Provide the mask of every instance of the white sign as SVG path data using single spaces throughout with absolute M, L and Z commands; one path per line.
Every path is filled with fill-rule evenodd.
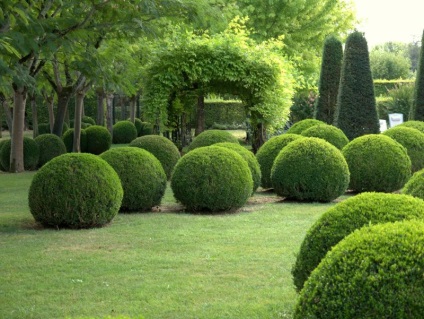
M 403 123 L 403 114 L 401 113 L 391 113 L 393 114 L 389 114 L 389 117 L 390 127 L 394 127 L 398 125 Z
M 379 120 L 380 126 L 380 131 L 381 133 L 387 130 L 387 121 L 385 120 L 381 120 L 381 119 Z

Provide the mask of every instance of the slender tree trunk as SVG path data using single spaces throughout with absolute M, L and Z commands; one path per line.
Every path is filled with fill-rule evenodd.
M 77 153 L 81 152 L 80 146 L 82 114 L 83 106 L 83 102 L 85 94 L 85 92 L 80 91 L 76 93 L 75 106 L 74 130 L 73 145 L 73 152 L 77 152 Z
M 107 94 L 106 97 L 107 112 L 106 113 L 106 123 L 107 127 L 113 138 L 113 103 L 114 95 L 113 93 L 111 94 Z
M 135 121 L 137 101 L 137 97 L 136 95 L 132 95 L 130 99 L 130 120 L 133 124 Z
M 5 117 L 9 132 L 11 133 L 12 132 L 13 124 L 13 117 L 11 109 L 9 103 L 8 98 L 7 98 L 2 95 L 0 95 L 1 101 L 5 115 Z
M 54 131 L 53 130 L 55 120 L 54 111 L 54 96 L 51 96 L 46 99 L 48 107 L 49 120 L 50 132 Z
M 265 143 L 266 139 L 266 129 L 264 125 L 265 124 L 259 123 L 253 126 L 252 146 L 253 151 L 256 155 L 256 153 L 261 146 Z
M 24 171 L 23 143 L 24 132 L 25 110 L 27 94 L 27 87 L 14 87 L 14 99 L 13 120 L 11 136 L 11 147 L 10 162 L 10 166 L 9 170 L 16 173 Z
M 69 87 L 65 87 L 60 91 L 62 92 L 57 92 L 58 98 L 57 112 L 56 115 L 53 129 L 52 133 L 60 137 L 62 136 L 63 126 L 65 119 L 69 101 L 70 100 L 73 89 L 71 86 L 67 86 Z
M 127 118 L 127 111 L 126 104 L 127 100 L 126 97 L 122 96 L 120 98 L 121 114 L 121 120 L 126 120 Z
M 104 106 L 105 94 L 103 90 L 97 90 L 97 122 L 96 120 L 97 125 L 99 125 L 103 126 L 104 124 Z
M 38 113 L 36 101 L 36 96 L 35 94 L 31 94 L 30 96 L 30 100 L 32 112 L 33 134 L 33 138 L 36 138 L 38 135 L 39 134 L 38 129 Z
M 205 122 L 204 105 L 205 107 L 204 99 L 205 99 L 203 94 L 200 94 L 198 98 L 197 108 L 196 117 L 196 121 L 195 136 L 199 135 L 201 133 L 205 130 Z

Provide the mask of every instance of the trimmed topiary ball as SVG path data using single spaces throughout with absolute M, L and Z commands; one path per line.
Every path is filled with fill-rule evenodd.
M 110 164 L 116 171 L 121 181 L 124 192 L 124 194 L 121 206 L 121 211 L 144 211 L 149 210 L 154 206 L 159 205 L 164 194 L 167 184 L 167 180 L 166 175 L 158 159 L 149 152 L 145 150 L 132 147 L 121 147 L 119 148 L 111 149 L 101 154 L 100 157 Z
M 36 170 L 38 163 L 40 154 L 40 150 L 37 142 L 33 139 L 28 137 L 24 137 L 23 142 L 24 170 Z M 1 156 L 0 160 L 1 164 L 4 168 L 9 168 L 10 166 L 11 141 L 9 138 L 3 145 L 1 152 Z
M 96 125 L 96 123 L 94 119 L 92 117 L 88 116 L 83 116 L 81 120 L 82 123 L 84 123 L 92 125 Z
M 255 156 L 252 152 L 248 150 L 244 147 L 238 144 L 226 142 L 224 143 L 218 143 L 213 145 L 215 146 L 222 147 L 230 149 L 238 153 L 247 163 L 251 172 L 253 183 L 252 196 L 260 185 L 261 179 L 261 172 L 259 164 Z
M 318 265 L 330 249 L 353 231 L 362 227 L 380 223 L 392 222 L 413 219 L 420 219 L 424 220 L 424 201 L 407 195 L 380 193 L 362 193 L 337 204 L 322 215 L 308 231 L 302 243 L 292 271 L 294 283 L 299 292 L 310 274 Z
M 388 223 L 362 228 L 345 238 L 331 250 L 312 273 L 301 292 L 295 310 L 293 319 L 318 318 L 334 319 L 381 318 L 412 319 L 422 318 L 424 306 L 424 257 L 424 223 L 417 221 L 403 221 L 405 222 Z
M 38 167 L 42 166 L 52 159 L 67 152 L 65 145 L 62 139 L 56 135 L 52 134 L 44 134 L 39 136 L 34 139 L 38 144 L 40 150 L 40 154 L 38 163 Z
M 63 134 L 62 139 L 65 145 L 66 150 L 67 152 L 71 152 L 73 151 L 73 147 L 74 129 L 72 128 L 70 129 L 69 129 Z M 86 152 L 87 148 L 87 137 L 85 129 L 81 129 L 80 138 L 80 148 L 81 152 Z
M 239 143 L 236 137 L 230 133 L 226 131 L 222 130 L 208 130 L 201 133 L 197 136 L 196 136 L 188 147 L 188 152 L 200 147 L 209 146 L 217 143 L 224 142 L 228 142 L 232 143 L 239 144 Z
M 103 126 L 93 125 L 85 129 L 87 140 L 87 145 L 86 152 L 98 155 L 110 149 L 112 142 L 112 137 L 109 131 Z
M 344 194 L 349 184 L 349 171 L 348 166 L 340 150 L 329 143 L 321 139 L 312 137 L 305 137 L 296 140 L 287 145 L 279 154 L 275 160 L 271 173 L 271 179 L 276 193 L 280 196 L 302 201 L 310 201 L 329 202 Z
M 301 138 L 301 135 L 293 134 L 282 134 L 284 135 L 275 136 L 271 138 L 260 147 L 256 154 L 256 157 L 261 169 L 261 186 L 264 188 L 272 188 L 271 173 L 272 167 L 275 159 L 282 149 L 291 142 L 300 138 Z
M 407 182 L 402 190 L 402 193 L 423 199 L 424 199 L 424 169 L 421 169 L 421 170 L 414 173 L 413 175 Z
M 411 161 L 404 147 L 389 137 L 381 134 L 371 134 L 358 137 L 350 142 L 342 150 L 348 164 L 351 176 L 349 188 L 354 191 L 359 192 L 369 191 L 388 192 L 392 192 L 402 188 L 411 175 Z
M 153 125 L 151 123 L 147 122 L 142 122 L 142 125 L 140 130 L 138 134 L 140 134 L 137 136 L 142 136 L 149 135 L 153 134 Z
M 135 126 L 132 122 L 126 120 L 124 121 L 120 121 L 113 125 L 113 143 L 116 144 L 127 144 L 129 143 L 137 137 L 137 130 Z
M 50 128 L 50 124 L 48 123 L 39 123 L 38 126 L 38 134 L 41 135 L 46 134 L 50 134 L 51 132 Z
M 342 130 L 332 125 L 324 124 L 319 124 L 311 127 L 303 131 L 300 135 L 307 137 L 315 137 L 320 138 L 325 140 L 336 147 L 341 150 L 344 146 L 348 144 L 349 140 L 348 139 Z
M 424 133 L 424 122 L 422 121 L 414 120 L 410 120 L 412 121 L 407 121 L 400 124 L 397 126 L 403 127 L 407 127 L 414 128 L 418 130 L 423 133 Z
M 146 150 L 153 154 L 161 163 L 168 179 L 170 179 L 173 170 L 176 164 L 181 157 L 180 153 L 178 149 L 173 142 L 165 137 L 156 135 L 147 135 L 145 136 L 139 137 L 134 140 L 128 145 L 134 147 L 138 147 Z
M 36 221 L 46 226 L 74 228 L 86 228 L 103 226 L 111 221 L 119 211 L 123 195 L 123 191 L 119 177 L 110 165 L 99 157 L 91 154 L 69 153 L 57 157 L 47 163 L 35 175 L 31 184 L 28 197 L 30 210 Z
M 2 165 L 1 160 L 2 154 L 1 156 L 2 152 L 2 149 L 3 145 L 9 140 L 1 140 L 0 143 L 0 170 L 3 171 L 8 171 L 8 169 Z
M 424 168 L 424 134 L 418 130 L 411 127 L 401 126 L 396 126 L 387 130 L 383 134 L 388 136 L 396 141 L 406 148 L 407 153 L 411 160 L 412 172 L 415 172 L 423 168 Z
M 319 120 L 313 119 L 304 119 L 292 125 L 286 132 L 286 133 L 295 134 L 300 134 L 307 129 L 316 125 L 325 124 L 327 124 L 324 122 Z
M 135 117 L 134 124 L 137 130 L 137 137 L 141 136 L 142 129 L 143 127 L 143 123 L 140 119 L 136 118 Z
M 182 203 L 189 211 L 223 211 L 238 208 L 244 205 L 251 194 L 253 186 L 251 174 L 247 163 L 239 154 L 232 150 L 221 147 L 213 146 L 197 148 L 180 159 L 175 168 L 171 181 L 171 186 L 176 200 Z

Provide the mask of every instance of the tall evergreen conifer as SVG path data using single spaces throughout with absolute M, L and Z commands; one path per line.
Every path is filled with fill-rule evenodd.
M 338 92 L 339 88 L 341 68 L 343 56 L 343 50 L 341 41 L 333 35 L 326 38 L 324 45 L 319 86 L 319 96 L 317 100 L 314 117 L 328 124 L 333 124 Z
M 413 104 L 410 113 L 410 119 L 415 120 L 424 121 L 424 51 L 423 47 L 424 41 L 424 31 L 423 31 L 420 54 L 417 71 L 416 75 L 415 88 Z
M 367 42 L 362 33 L 356 31 L 348 36 L 346 43 L 342 66 L 340 83 L 335 114 L 334 125 L 343 130 L 347 137 L 351 140 L 357 137 L 368 134 L 379 133 L 379 122 L 374 91 L 372 76 L 370 66 Z

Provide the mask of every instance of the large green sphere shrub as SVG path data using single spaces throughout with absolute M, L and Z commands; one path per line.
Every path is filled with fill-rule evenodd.
M 145 150 L 132 147 L 121 147 L 108 150 L 99 156 L 110 164 L 117 173 L 121 181 L 124 192 L 124 194 L 121 206 L 121 211 L 144 211 L 149 210 L 154 206 L 159 205 L 166 189 L 167 179 L 164 171 L 158 159 L 149 152 Z
M 72 152 L 73 150 L 74 128 L 70 128 L 72 129 L 69 129 L 63 134 L 62 139 L 65 145 L 66 151 L 68 152 Z M 81 129 L 80 138 L 80 151 L 82 152 L 86 152 L 87 148 L 87 135 L 85 129 Z
M 238 153 L 247 163 L 251 172 L 253 183 L 252 195 L 255 192 L 260 185 L 261 179 L 261 172 L 259 164 L 255 156 L 252 152 L 248 150 L 244 147 L 238 144 L 226 142 L 222 143 L 218 143 L 213 145 L 216 146 L 227 148 L 232 150 Z
M 411 127 L 401 126 L 396 126 L 387 130 L 383 134 L 390 137 L 399 143 L 406 148 L 408 156 L 410 157 L 412 168 L 412 172 L 415 172 L 424 168 L 424 134 L 418 130 Z
M 165 137 L 156 135 L 145 135 L 147 136 L 142 136 L 135 139 L 129 144 L 129 146 L 142 148 L 148 151 L 154 155 L 158 159 L 162 165 L 168 179 L 170 179 L 173 170 L 176 164 L 181 157 L 180 153 L 178 149 L 173 142 Z
M 132 122 L 126 120 L 124 121 L 120 121 L 113 125 L 113 143 L 116 144 L 127 144 L 129 143 L 137 137 L 137 130 L 135 126 Z
M 324 122 L 319 120 L 313 119 L 304 119 L 294 124 L 288 129 L 286 133 L 295 134 L 300 134 L 307 129 L 308 129 L 316 125 L 327 124 Z
M 30 210 L 36 221 L 46 226 L 73 228 L 86 228 L 102 226 L 110 222 L 117 214 L 121 205 L 123 191 L 119 177 L 110 165 L 99 157 L 91 154 L 73 153 L 68 153 L 57 157 L 45 164 L 35 175 L 31 184 L 28 197 Z
M 284 135 L 275 136 L 271 138 L 262 145 L 256 153 L 256 157 L 261 169 L 261 186 L 264 188 L 272 188 L 271 173 L 272 167 L 275 159 L 281 150 L 287 145 L 291 142 L 302 137 L 296 134 L 282 134 Z
M 40 153 L 38 164 L 38 168 L 42 166 L 52 159 L 67 152 L 64 142 L 61 138 L 54 134 L 44 134 L 39 136 L 34 139 L 38 144 Z
M 239 143 L 236 137 L 230 133 L 226 131 L 222 130 L 208 130 L 201 133 L 197 136 L 196 136 L 188 147 L 188 151 L 191 151 L 197 148 L 211 145 L 222 142 L 229 142 L 239 144 Z
M 244 205 L 252 193 L 253 183 L 250 171 L 247 163 L 239 154 L 232 150 L 221 147 L 213 146 L 197 148 L 183 156 L 176 165 L 171 181 L 171 185 L 175 198 L 184 205 L 191 211 L 223 211 L 238 208 Z
M 140 119 L 136 118 L 135 117 L 134 124 L 137 130 L 137 137 L 141 136 L 142 129 L 143 127 L 143 123 Z
M 424 199 L 424 169 L 421 169 L 421 170 L 414 173 L 413 175 L 407 182 L 402 190 L 402 194 L 406 194 L 419 198 Z
M 423 317 L 424 301 L 424 224 L 419 221 L 403 221 L 405 222 L 387 223 L 363 228 L 354 232 L 343 240 L 332 249 L 313 272 L 301 292 L 295 310 L 294 319 L 316 318 L 335 319 L 381 318 L 414 319 Z
M 40 150 L 37 142 L 33 139 L 28 137 L 24 137 L 23 142 L 23 146 L 24 168 L 26 170 L 36 170 L 38 163 L 40 154 Z M 1 150 L 1 154 L 0 161 L 2 166 L 6 169 L 10 167 L 11 140 L 9 138 L 4 144 Z
M 142 136 L 149 135 L 153 134 L 153 125 L 151 123 L 147 122 L 142 122 L 141 128 L 138 134 L 138 136 Z
M 349 140 L 348 139 L 342 130 L 332 125 L 324 124 L 318 124 L 307 129 L 302 132 L 301 135 L 307 137 L 315 137 L 320 138 L 325 140 L 336 147 L 341 150 L 344 146 L 348 144 Z
M 372 191 L 385 192 L 392 192 L 402 188 L 411 175 L 411 161 L 405 148 L 400 144 L 389 137 L 381 134 L 369 134 L 357 138 L 348 143 L 342 150 L 348 164 L 351 176 L 349 188 L 356 192 Z
M 87 145 L 86 152 L 98 155 L 106 151 L 111 147 L 112 141 L 112 137 L 109 131 L 103 126 L 93 125 L 85 129 L 87 140 Z
M 404 127 L 402 126 L 414 128 L 418 130 L 423 133 L 424 133 L 424 122 L 422 121 L 414 120 L 410 120 L 398 125 L 399 126 Z
M 329 143 L 321 139 L 312 137 L 305 137 L 294 141 L 281 150 L 274 162 L 271 173 L 271 179 L 276 193 L 280 196 L 302 201 L 310 201 L 329 202 L 344 194 L 349 184 L 349 171 L 348 166 L 340 150 Z
M 345 237 L 357 229 L 374 224 L 414 219 L 424 219 L 424 201 L 407 195 L 380 193 L 362 193 L 339 203 L 328 210 L 318 219 L 308 231 L 301 245 L 300 250 L 292 271 L 294 283 L 298 291 L 303 287 L 304 283 L 329 250 Z
M 82 123 L 84 123 L 92 125 L 96 125 L 96 123 L 94 119 L 92 117 L 88 116 L 83 116 L 81 120 Z
M 2 149 L 3 145 L 9 140 L 1 140 L 0 143 L 0 170 L 2 171 L 6 171 L 9 169 L 5 167 L 3 167 L 1 160 L 2 154 L 1 156 L 2 152 Z

